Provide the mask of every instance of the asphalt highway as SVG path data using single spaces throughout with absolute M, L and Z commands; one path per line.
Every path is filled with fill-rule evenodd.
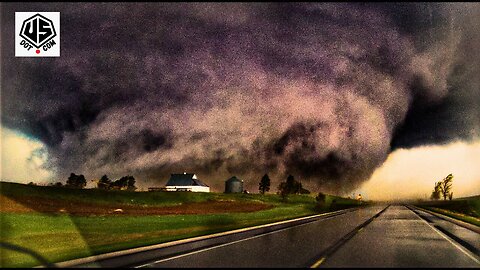
M 423 212 L 422 216 L 431 217 L 428 221 L 422 218 L 418 214 L 403 206 L 392 206 L 344 245 L 330 257 L 326 259 L 322 266 L 329 267 L 479 267 L 478 259 L 461 245 L 436 228 L 433 219 L 439 219 Z M 470 240 L 480 244 L 480 235 L 449 222 L 449 229 L 457 230 Z
M 376 205 L 309 222 L 265 232 L 235 237 L 231 236 L 227 239 L 217 238 L 202 244 L 192 243 L 190 247 L 175 251 L 171 249 L 148 251 L 148 256 L 140 254 L 127 255 L 98 262 L 97 266 L 156 267 L 264 267 L 268 268 L 275 267 L 480 267 L 480 234 L 442 219 L 420 210 L 400 205 Z M 91 264 L 83 266 L 95 266 Z

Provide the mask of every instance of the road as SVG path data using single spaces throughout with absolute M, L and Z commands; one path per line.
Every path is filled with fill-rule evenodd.
M 97 266 L 158 267 L 330 267 L 480 267 L 480 234 L 417 209 L 411 209 L 402 205 L 376 205 L 293 226 L 260 233 L 221 237 L 189 244 L 177 249 L 173 247 L 107 259 L 92 264 L 79 266 Z

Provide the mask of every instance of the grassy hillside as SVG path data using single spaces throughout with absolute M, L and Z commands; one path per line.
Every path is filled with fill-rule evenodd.
M 290 195 L 287 202 L 283 202 L 278 195 L 203 193 L 181 192 L 141 192 L 90 190 L 79 190 L 55 187 L 30 186 L 21 184 L 0 182 L 1 222 L 1 235 L 2 241 L 24 247 L 36 252 L 52 262 L 62 261 L 97 254 L 158 243 L 283 220 L 360 205 L 357 201 L 327 195 L 325 204 L 318 210 L 314 195 Z M 30 267 L 39 264 L 33 257 L 17 252 L 1 249 L 0 267 Z M 118 208 L 124 209 L 119 213 L 112 211 Z M 199 210 L 191 213 L 192 209 Z

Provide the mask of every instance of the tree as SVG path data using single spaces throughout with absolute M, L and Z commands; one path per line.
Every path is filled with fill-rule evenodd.
M 108 190 L 111 188 L 112 181 L 106 176 L 108 175 L 103 175 L 100 180 L 99 180 L 97 184 L 97 188 L 101 189 Z
M 326 197 L 326 195 L 321 192 L 319 192 L 317 196 L 315 198 L 317 202 L 317 203 L 321 204 L 325 203 Z
M 268 174 L 265 174 L 261 179 L 260 183 L 259 184 L 259 190 L 261 194 L 265 194 L 266 191 L 267 193 L 270 189 L 271 182 L 269 177 Z
M 121 190 L 126 189 L 132 191 L 136 190 L 135 183 L 135 178 L 132 176 L 124 176 L 119 179 L 115 181 L 111 184 L 111 187 L 114 189 L 119 189 Z
M 454 175 L 450 174 L 446 176 L 441 183 L 440 188 L 441 194 L 445 201 L 450 195 L 451 190 L 452 186 L 453 176 Z M 453 194 L 452 192 L 452 196 L 453 198 Z
M 282 200 L 286 201 L 289 193 L 288 192 L 287 186 L 286 182 L 281 182 L 279 185 L 279 193 L 282 199 Z
M 310 191 L 303 189 L 302 184 L 294 179 L 294 176 L 290 175 L 289 175 L 286 182 L 281 182 L 279 186 L 279 190 L 280 194 L 281 195 L 283 200 L 286 200 L 288 195 L 291 194 L 296 194 L 303 193 L 301 194 L 310 193 Z
M 287 178 L 286 184 L 285 186 L 288 192 L 289 193 L 293 193 L 293 191 L 296 187 L 296 182 L 293 175 L 289 175 Z
M 123 177 L 115 181 L 111 184 L 111 188 L 114 189 L 122 190 L 122 189 L 126 188 L 128 183 L 127 184 L 127 179 L 124 178 L 126 177 Z
M 68 187 L 75 188 L 79 188 L 81 189 L 86 186 L 87 181 L 86 180 L 84 176 L 85 175 L 77 175 L 73 173 L 71 173 L 71 174 L 67 181 L 65 186 Z
M 447 198 L 447 196 L 450 200 L 453 199 L 453 192 L 451 192 L 452 187 L 453 175 L 449 174 L 441 181 L 435 183 L 435 186 L 433 192 L 432 190 L 431 199 L 434 200 L 439 200 L 442 196 L 445 201 Z
M 135 182 L 136 182 L 134 177 L 132 176 L 127 176 L 127 190 L 131 191 L 135 191 L 137 188 L 135 186 Z
M 62 187 L 64 185 L 60 182 L 53 183 L 53 182 L 49 184 L 49 186 L 60 187 Z
M 303 187 L 302 183 L 298 181 L 294 181 L 294 183 L 292 189 L 292 193 L 295 194 L 310 194 L 311 192 Z
M 294 176 L 290 175 L 287 178 L 286 186 L 289 194 L 299 194 L 303 188 L 301 183 L 300 182 L 295 180 Z
M 432 190 L 431 199 L 434 200 L 439 200 L 441 195 L 441 182 L 436 182 L 435 185 L 433 192 Z

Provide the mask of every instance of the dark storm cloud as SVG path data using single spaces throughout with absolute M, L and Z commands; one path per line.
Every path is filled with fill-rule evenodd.
M 248 180 L 247 184 L 255 188 L 258 178 L 267 171 L 278 181 L 291 172 L 308 185 L 326 190 L 348 191 L 369 177 L 395 148 L 479 138 L 479 54 L 475 47 L 479 42 L 479 4 L 298 4 L 235 3 L 231 4 L 80 3 L 58 4 L 2 4 L 2 124 L 37 138 L 46 144 L 49 158 L 48 166 L 63 177 L 73 171 L 95 178 L 105 173 L 116 176 L 134 173 L 142 183 L 162 183 L 171 172 L 194 171 L 218 190 L 229 175 L 236 174 Z M 14 58 L 14 12 L 32 10 L 61 11 L 61 58 Z
M 480 5 L 476 4 L 424 4 L 400 5 L 402 10 L 416 9 L 411 21 L 399 18 L 396 20 L 408 30 L 413 31 L 415 35 L 415 46 L 420 55 L 419 59 L 428 57 L 432 70 L 437 68 L 437 78 L 434 72 L 423 76 L 415 75 L 410 87 L 412 92 L 413 100 L 405 120 L 398 128 L 392 140 L 392 149 L 401 148 L 408 148 L 426 144 L 443 144 L 458 140 L 468 140 L 477 139 L 480 135 L 480 81 L 478 75 L 480 71 L 480 65 L 477 64 L 480 59 L 480 55 L 477 48 L 480 43 Z

